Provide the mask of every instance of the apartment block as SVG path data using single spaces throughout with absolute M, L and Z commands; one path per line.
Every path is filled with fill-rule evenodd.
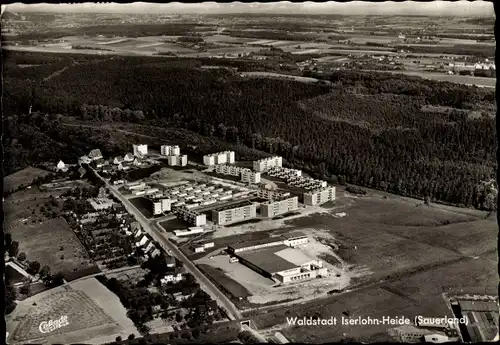
M 282 167 L 282 157 L 276 156 L 272 157 L 259 160 L 253 162 L 253 170 L 257 172 L 265 172 L 272 168 L 277 167 Z
M 267 217 L 273 217 L 290 212 L 298 209 L 298 197 L 294 197 L 276 201 L 268 201 L 261 204 L 260 212 L 262 216 Z
M 244 168 L 235 166 L 227 165 L 215 165 L 215 171 L 219 174 L 224 175 L 237 176 L 241 177 L 241 181 L 247 183 L 252 184 L 256 184 L 260 183 L 261 179 L 261 174 L 258 172 L 254 172 L 248 168 Z
M 161 155 L 170 156 L 175 156 L 180 155 L 180 149 L 178 145 L 173 146 L 169 145 L 162 145 L 160 151 Z
M 186 166 L 188 162 L 188 160 L 187 155 L 170 155 L 167 157 L 168 165 L 171 166 Z
M 228 207 L 217 209 L 212 211 L 212 220 L 215 224 L 220 225 L 224 225 L 231 224 L 243 221 L 250 219 L 256 218 L 256 205 L 247 201 L 246 203 L 235 206 L 233 205 Z
M 184 207 L 176 207 L 175 211 L 174 212 L 178 218 L 190 224 L 195 226 L 199 226 L 206 225 L 206 215 Z
M 318 189 L 304 193 L 304 204 L 313 206 L 316 205 L 320 205 L 330 201 L 335 201 L 336 188 L 330 185 L 329 187 Z
M 231 164 L 235 162 L 235 155 L 234 151 L 223 151 L 225 152 L 220 152 L 207 155 L 206 154 L 203 158 L 203 164 L 209 166 L 213 165 L 226 164 Z
M 164 198 L 152 198 L 150 199 L 146 199 L 150 204 L 150 205 L 153 215 L 158 215 L 171 211 L 171 208 L 172 204 L 170 199 Z
M 137 145 L 133 145 L 133 152 L 134 156 L 140 156 L 147 155 L 148 151 L 148 146 L 144 144 L 139 144 Z

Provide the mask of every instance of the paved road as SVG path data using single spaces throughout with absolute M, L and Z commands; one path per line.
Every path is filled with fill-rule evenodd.
M 207 292 L 225 311 L 229 319 L 233 320 L 237 320 L 241 318 L 241 314 L 231 301 L 206 277 L 204 275 L 182 252 L 163 235 L 156 221 L 150 222 L 147 218 L 143 216 L 141 212 L 127 199 L 113 186 L 104 179 L 94 170 L 94 171 L 106 184 L 109 189 L 123 204 L 129 213 L 133 215 L 143 228 L 163 249 L 169 253 L 171 253 L 181 261 L 182 261 L 186 270 L 192 274 L 196 278 L 203 290 Z

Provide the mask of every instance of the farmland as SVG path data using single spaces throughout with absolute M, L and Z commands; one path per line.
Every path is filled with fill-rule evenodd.
M 19 241 L 20 251 L 26 253 L 29 260 L 36 260 L 42 265 L 48 265 L 53 272 L 71 273 L 86 269 L 94 265 L 90 259 L 87 252 L 69 226 L 63 218 L 55 218 L 57 219 L 46 220 L 41 223 L 29 224 L 21 224 L 9 229 L 12 234 L 14 240 Z
M 27 168 L 23 169 L 5 177 L 3 181 L 4 181 L 4 191 L 12 191 L 17 189 L 22 186 L 29 186 L 36 178 L 46 176 L 50 174 L 50 172 L 40 169 L 32 167 Z

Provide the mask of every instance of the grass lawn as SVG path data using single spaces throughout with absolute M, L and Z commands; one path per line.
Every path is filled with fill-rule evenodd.
M 153 216 L 150 205 L 146 199 L 142 197 L 136 197 L 138 198 L 133 198 L 128 200 L 142 213 L 144 217 L 149 218 Z
M 27 186 L 31 184 L 33 180 L 39 177 L 48 175 L 50 172 L 40 169 L 32 167 L 27 168 L 23 169 L 5 177 L 4 178 L 4 191 L 8 191 L 17 189 L 21 185 Z
M 160 223 L 159 225 L 163 228 L 164 228 L 166 232 L 172 232 L 175 230 L 181 229 L 185 229 L 187 228 L 187 224 L 183 221 L 176 218 L 174 219 L 168 220 Z
M 67 223 L 63 218 L 54 218 L 56 219 L 44 220 L 41 224 L 37 223 L 17 224 L 9 229 L 12 234 L 13 240 L 19 241 L 19 251 L 25 253 L 29 261 L 38 261 L 41 266 L 48 265 L 53 273 L 60 272 L 70 274 L 96 265 L 91 261 L 87 252 Z
M 218 286 L 235 298 L 245 298 L 251 295 L 242 285 L 230 278 L 221 270 L 205 264 L 199 264 L 198 266 L 206 276 Z

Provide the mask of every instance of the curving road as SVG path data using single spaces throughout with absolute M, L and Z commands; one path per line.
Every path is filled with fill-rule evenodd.
M 169 253 L 171 253 L 181 261 L 188 272 L 192 274 L 199 283 L 202 289 L 208 293 L 225 311 L 230 320 L 237 320 L 241 319 L 241 314 L 231 301 L 196 267 L 194 263 L 189 260 L 182 252 L 163 235 L 157 221 L 150 221 L 126 198 L 119 192 L 117 188 L 111 185 L 94 170 L 97 176 L 100 177 L 112 193 L 114 195 L 120 200 L 129 213 L 133 215 L 143 228 L 163 249 Z

